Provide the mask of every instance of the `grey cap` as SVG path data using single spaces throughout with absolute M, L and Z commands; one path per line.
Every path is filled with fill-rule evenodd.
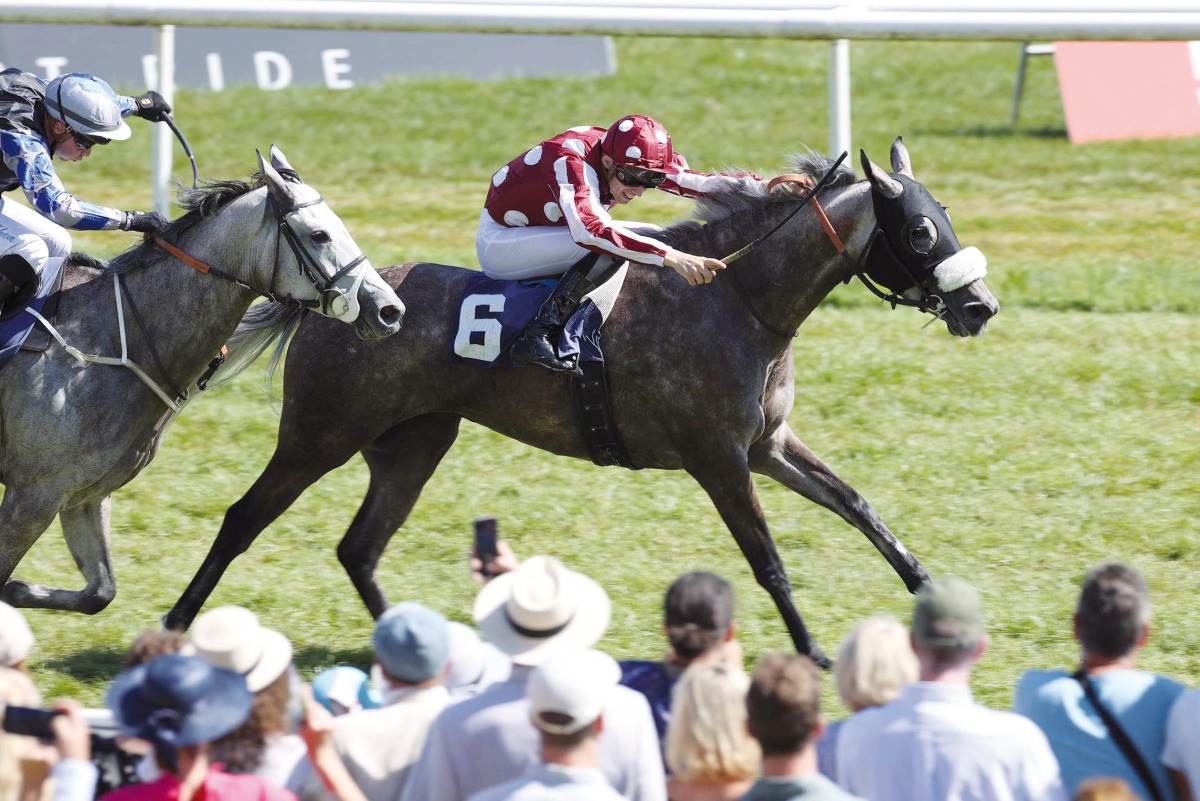
M 391 607 L 377 620 L 372 639 L 373 649 L 385 673 L 393 679 L 409 683 L 418 683 L 439 676 L 445 669 L 450 655 L 450 637 L 447 620 L 443 615 L 418 603 L 404 602 Z
M 918 593 L 911 625 L 911 635 L 917 644 L 930 647 L 963 650 L 974 647 L 982 640 L 985 634 L 981 597 L 977 589 L 965 581 L 955 578 L 936 579 L 921 588 Z

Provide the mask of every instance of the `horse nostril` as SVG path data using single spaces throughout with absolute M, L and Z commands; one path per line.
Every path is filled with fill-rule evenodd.
M 382 308 L 380 312 L 380 317 L 381 321 L 388 325 L 396 324 L 401 320 L 403 313 L 402 308 L 394 305 L 389 305 Z

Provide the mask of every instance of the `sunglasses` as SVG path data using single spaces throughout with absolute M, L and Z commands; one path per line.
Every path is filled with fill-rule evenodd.
M 90 136 L 86 136 L 68 127 L 68 131 L 71 135 L 79 150 L 89 150 L 98 145 L 107 145 L 111 140 L 102 137 Z
M 618 164 L 615 168 L 615 175 L 619 181 L 627 186 L 639 186 L 645 188 L 656 188 L 662 184 L 667 177 L 665 173 L 630 167 Z

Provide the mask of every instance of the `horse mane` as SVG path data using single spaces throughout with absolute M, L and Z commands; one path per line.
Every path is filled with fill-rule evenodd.
M 708 196 L 698 199 L 693 214 L 694 219 L 678 222 L 653 235 L 673 247 L 690 240 L 704 222 L 714 222 L 727 219 L 738 214 L 775 204 L 795 202 L 796 197 L 785 193 L 773 195 L 767 193 L 761 181 L 747 180 L 726 184 Z M 836 160 L 807 148 L 805 153 L 795 154 L 789 158 L 790 172 L 807 174 L 816 182 L 832 168 Z M 826 186 L 831 187 L 849 186 L 859 181 L 858 177 L 851 166 L 844 161 L 833 174 Z M 734 174 L 747 172 L 733 167 L 726 167 L 723 172 Z
M 168 241 L 175 242 L 200 221 L 214 216 L 231 203 L 246 194 L 265 185 L 265 180 L 260 172 L 256 172 L 246 181 L 234 179 L 205 181 L 203 185 L 196 189 L 179 186 L 177 204 L 185 211 L 180 217 L 168 222 L 159 234 Z M 155 262 L 164 253 L 147 233 L 141 241 L 107 262 L 86 254 L 72 254 L 72 262 L 76 265 L 125 274 Z M 280 172 L 287 181 L 299 181 L 298 177 L 293 170 L 284 169 Z

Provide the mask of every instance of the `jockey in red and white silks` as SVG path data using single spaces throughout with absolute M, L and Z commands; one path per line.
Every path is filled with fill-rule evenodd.
M 609 212 L 612 206 L 626 204 L 651 187 L 684 197 L 699 198 L 730 182 L 761 181 L 755 174 L 708 174 L 691 171 L 682 155 L 673 151 L 670 136 L 657 121 L 640 115 L 630 115 L 608 128 L 576 127 L 540 143 L 495 172 L 477 230 L 477 253 L 483 272 L 494 278 L 523 279 L 560 275 L 591 251 L 643 264 L 672 267 L 693 284 L 708 283 L 723 265 L 717 260 L 683 253 L 630 230 L 647 225 L 614 221 Z

